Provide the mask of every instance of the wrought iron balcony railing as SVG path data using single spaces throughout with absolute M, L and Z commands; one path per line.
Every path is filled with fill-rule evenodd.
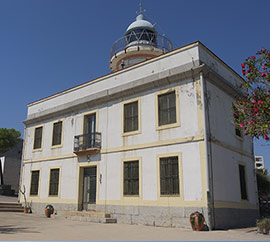
M 96 133 L 91 133 L 80 135 L 75 136 L 74 139 L 74 153 L 84 152 L 87 151 L 95 150 L 100 150 L 101 148 L 101 133 L 95 132 Z
M 167 38 L 165 36 L 157 35 L 151 38 L 151 36 L 147 38 L 143 35 L 142 36 L 138 36 L 133 33 L 132 33 L 127 36 L 121 38 L 116 41 L 113 45 L 111 49 L 111 58 L 117 53 L 133 46 L 152 46 L 156 48 L 160 49 L 164 52 L 168 52 L 174 49 L 171 41 Z

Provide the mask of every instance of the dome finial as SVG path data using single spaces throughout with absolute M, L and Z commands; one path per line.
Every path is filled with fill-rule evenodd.
M 140 0 L 139 5 L 139 12 L 135 12 L 139 15 L 143 15 L 143 13 L 147 10 L 143 9 L 142 4 L 142 0 Z

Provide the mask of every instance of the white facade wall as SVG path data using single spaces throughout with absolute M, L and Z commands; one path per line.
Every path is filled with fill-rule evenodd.
M 246 168 L 245 170 L 246 174 L 248 198 L 248 202 L 255 205 L 257 204 L 256 181 L 254 170 L 254 163 L 252 149 L 253 144 L 251 137 L 245 136 L 240 137 L 235 135 L 235 128 L 233 124 L 233 118 L 232 103 L 234 102 L 234 98 L 208 81 L 206 86 L 208 98 L 209 121 L 208 123 L 209 131 L 211 135 L 212 144 L 211 145 L 212 152 L 214 199 L 218 201 L 231 202 L 241 202 L 240 182 L 239 173 L 239 164 L 244 164 Z
M 213 145 L 213 156 L 215 159 L 213 165 L 214 192 L 216 201 L 236 202 L 237 203 L 242 202 L 241 197 L 240 187 L 239 168 L 239 164 L 245 165 L 246 178 L 247 184 L 248 202 L 255 205 L 257 204 L 256 188 L 254 168 L 251 158 L 241 155 L 237 153 L 228 151 L 228 150 L 216 145 Z
M 180 194 L 183 194 L 184 201 L 202 201 L 202 191 L 201 187 L 202 183 L 200 159 L 199 152 L 199 148 L 198 144 L 183 144 L 181 145 L 172 145 L 165 147 L 161 147 L 124 152 L 120 152 L 103 155 L 102 154 L 98 169 L 99 171 L 98 175 L 98 181 L 101 173 L 102 175 L 101 183 L 98 184 L 98 200 L 121 200 L 122 168 L 122 160 L 133 158 L 141 158 L 141 169 L 142 189 L 141 200 L 149 200 L 156 201 L 158 198 L 158 186 L 157 167 L 158 163 L 157 160 L 159 155 L 169 155 L 177 153 L 181 153 L 182 167 L 183 174 L 181 179 L 183 183 L 183 190 L 180 189 Z M 78 162 L 76 158 L 72 159 L 59 160 L 25 164 L 24 170 L 24 174 L 31 174 L 31 170 L 40 170 L 39 190 L 38 199 L 45 200 L 48 198 L 49 181 L 49 174 L 50 168 L 60 167 L 60 190 L 59 199 L 71 199 L 74 204 L 77 200 L 78 193 Z M 29 192 L 31 176 L 24 176 L 24 183 L 26 187 L 26 194 L 29 201 L 36 201 L 36 197 L 29 197 L 30 190 Z
M 193 136 L 198 136 L 198 125 L 197 110 L 196 89 L 193 80 L 185 80 L 178 84 L 170 85 L 163 88 L 160 88 L 134 96 L 113 102 L 103 106 L 81 111 L 80 113 L 65 117 L 61 116 L 55 119 L 43 123 L 43 136 L 42 151 L 33 151 L 34 133 L 35 127 L 39 127 L 40 124 L 29 127 L 26 132 L 27 136 L 26 142 L 27 142 L 24 159 L 28 161 L 39 159 L 45 159 L 64 156 L 73 155 L 73 144 L 75 135 L 79 135 L 83 133 L 83 122 L 84 114 L 96 110 L 97 114 L 97 131 L 102 133 L 102 149 L 123 148 L 132 146 L 156 143 L 158 145 L 159 142 Z M 173 145 L 162 147 L 142 149 L 131 151 L 101 154 L 101 158 L 91 156 L 92 161 L 100 159 L 100 173 L 105 180 L 107 176 L 107 189 L 103 183 L 99 185 L 99 200 L 120 200 L 121 176 L 121 164 L 123 159 L 141 157 L 142 159 L 143 199 L 148 200 L 157 200 L 157 155 L 161 155 L 173 153 L 182 153 L 184 196 L 185 200 L 201 200 L 201 178 L 200 157 L 197 143 L 195 143 L 180 145 Z M 41 168 L 41 176 L 40 181 L 42 194 L 39 195 L 41 199 L 48 197 L 48 191 L 49 167 L 61 166 L 61 173 L 64 174 L 61 179 L 61 198 L 76 199 L 78 194 L 71 191 L 77 191 L 77 158 L 33 163 L 32 169 Z M 167 88 L 177 88 L 179 95 L 179 106 L 180 126 L 170 129 L 156 131 L 156 113 L 155 109 L 156 101 L 156 93 Z M 141 111 L 141 133 L 136 135 L 122 136 L 122 102 L 131 99 L 140 97 Z M 51 148 L 53 123 L 58 120 L 63 120 L 63 146 L 59 148 Z M 79 161 L 87 161 L 85 157 L 79 157 Z M 30 184 L 30 181 L 25 180 L 25 184 Z M 25 172 L 31 172 L 26 169 Z M 146 168 L 149 172 L 144 171 Z
M 209 106 L 210 119 L 209 124 L 212 136 L 219 141 L 235 148 L 240 151 L 245 152 L 251 154 L 253 144 L 252 142 L 252 138 L 243 135 L 243 138 L 239 138 L 239 137 L 235 135 L 235 128 L 233 122 L 233 116 L 232 105 L 234 101 L 233 97 L 227 94 L 219 88 L 207 81 L 207 89 L 209 100 Z
M 72 159 L 58 160 L 25 164 L 24 169 L 24 174 L 31 174 L 31 170 L 40 170 L 39 185 L 39 190 L 38 199 L 45 200 L 48 198 L 49 188 L 49 176 L 50 168 L 60 168 L 59 184 L 60 184 L 59 194 L 59 198 L 64 199 L 68 199 L 75 200 L 77 196 L 77 159 L 73 158 Z M 24 178 L 24 183 L 26 190 L 26 195 L 30 201 L 36 201 L 36 196 L 30 197 L 29 198 L 30 190 L 31 175 L 24 175 L 23 180 Z
M 109 103 L 108 106 L 101 106 L 86 110 L 82 110 L 80 113 L 65 117 L 61 116 L 53 120 L 47 121 L 41 124 L 33 125 L 26 130 L 27 144 L 25 151 L 25 160 L 48 158 L 49 157 L 56 157 L 64 155 L 70 155 L 73 151 L 74 136 L 83 134 L 83 122 L 84 114 L 92 111 L 96 111 L 98 116 L 97 121 L 97 132 L 102 132 L 102 149 L 116 148 L 134 145 L 150 143 L 183 137 L 198 136 L 198 127 L 196 89 L 194 84 L 191 79 L 185 81 L 181 81 L 181 85 L 171 85 L 166 87 L 153 90 L 145 93 Z M 176 88 L 179 92 L 180 127 L 156 131 L 156 93 L 161 90 L 165 90 L 171 88 Z M 139 96 L 141 103 L 141 133 L 136 135 L 122 136 L 122 102 Z M 53 122 L 63 119 L 63 147 L 55 149 L 51 147 L 52 137 Z M 35 128 L 41 125 L 43 128 L 42 151 L 33 151 L 34 134 Z

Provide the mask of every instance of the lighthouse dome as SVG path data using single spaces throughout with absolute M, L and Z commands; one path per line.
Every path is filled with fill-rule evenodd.
M 145 20 L 143 14 L 139 14 L 136 18 L 136 22 L 135 20 L 134 22 L 130 24 L 126 31 L 126 32 L 130 32 L 128 31 L 139 28 L 148 29 L 152 30 L 156 32 L 154 26 L 149 21 Z

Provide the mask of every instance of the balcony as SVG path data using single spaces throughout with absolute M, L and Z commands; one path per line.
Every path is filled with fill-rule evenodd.
M 74 153 L 77 155 L 86 155 L 99 153 L 101 148 L 101 133 L 96 132 L 94 133 L 85 134 L 81 135 L 78 135 L 74 137 Z
M 142 34 L 141 35 L 137 35 L 134 33 L 130 33 L 129 35 L 121 38 L 116 41 L 113 45 L 111 49 L 111 58 L 118 53 L 124 50 L 126 51 L 129 48 L 135 46 L 151 46 L 157 48 L 161 50 L 165 53 L 170 51 L 173 50 L 172 42 L 164 36 L 159 35 L 149 34 L 149 32 L 147 36 Z

